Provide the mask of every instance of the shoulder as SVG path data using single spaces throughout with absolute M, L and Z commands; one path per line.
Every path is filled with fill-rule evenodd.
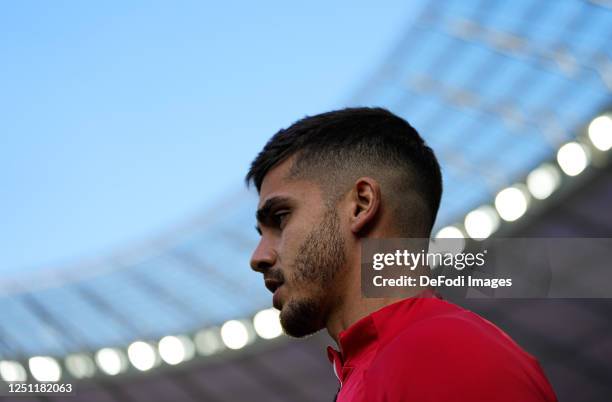
M 468 366 L 472 369 L 477 368 L 486 363 L 491 362 L 514 355 L 521 358 L 533 359 L 525 352 L 507 335 L 493 324 L 473 313 L 465 310 L 458 310 L 453 312 L 424 319 L 406 328 L 380 349 L 376 359 L 388 363 L 400 365 L 417 364 L 422 369 L 427 369 L 426 364 L 437 365 L 442 363 L 447 367 L 461 367 Z
M 542 395 L 537 388 L 540 384 L 545 388 L 549 385 L 535 359 L 525 352 L 507 335 L 493 324 L 470 311 L 460 310 L 424 319 L 405 329 L 395 337 L 392 341 L 380 348 L 368 371 L 368 378 L 375 392 L 406 394 L 418 399 L 438 395 L 442 399 L 464 400 L 459 395 L 465 396 L 465 400 L 476 397 L 492 400 L 506 400 L 505 397 L 528 401 L 541 399 L 530 399 L 529 395 Z M 509 393 L 500 399 L 500 393 Z

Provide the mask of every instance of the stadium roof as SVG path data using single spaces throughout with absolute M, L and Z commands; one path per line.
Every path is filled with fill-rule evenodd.
M 499 190 L 525 178 L 527 173 L 544 161 L 552 159 L 561 145 L 574 138 L 587 123 L 611 103 L 612 77 L 612 10 L 600 2 L 572 1 L 559 2 L 519 1 L 493 1 L 471 2 L 455 1 L 430 1 L 419 18 L 410 25 L 391 55 L 378 66 L 370 80 L 361 86 L 347 104 L 384 106 L 405 117 L 419 130 L 440 157 L 446 187 L 436 228 L 459 221 L 470 210 L 491 201 Z M 0 308 L 4 315 L 0 327 L 0 358 L 23 358 L 35 355 L 63 356 L 77 351 L 91 351 L 108 346 L 124 346 L 137 339 L 159 339 L 164 335 L 191 332 L 203 327 L 218 326 L 228 319 L 248 317 L 271 304 L 269 295 L 262 285 L 261 277 L 248 271 L 248 256 L 258 240 L 253 227 L 256 197 L 243 189 L 221 201 L 217 207 L 161 235 L 108 256 L 70 266 L 42 270 L 0 279 Z

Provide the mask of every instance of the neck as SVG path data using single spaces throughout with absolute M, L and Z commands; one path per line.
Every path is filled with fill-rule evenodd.
M 339 334 L 361 319 L 386 306 L 401 300 L 403 298 L 359 298 L 359 299 L 346 303 L 332 314 L 331 314 L 326 327 L 329 334 L 334 340 L 338 346 L 339 344 Z
M 339 347 L 339 334 L 361 319 L 388 305 L 395 303 L 406 298 L 416 296 L 428 288 L 415 287 L 409 290 L 405 289 L 401 296 L 378 298 L 367 298 L 362 295 L 361 290 L 361 244 L 359 244 L 349 260 L 349 267 L 351 267 L 340 280 L 340 292 L 329 302 L 332 306 L 326 322 L 326 328 L 329 334 Z M 371 233 L 373 237 L 389 238 L 402 236 L 392 233 Z M 414 276 L 428 272 L 425 268 L 420 268 L 413 272 Z
M 326 324 L 326 328 L 329 334 L 339 346 L 339 334 L 361 319 L 386 306 L 399 301 L 407 297 L 411 297 L 420 293 L 424 289 L 413 289 L 410 293 L 405 293 L 400 297 L 372 298 L 366 298 L 361 295 L 361 273 L 359 263 L 356 268 L 351 270 L 342 288 L 345 290 L 344 294 L 337 295 L 337 298 L 333 304 L 334 306 L 328 317 Z

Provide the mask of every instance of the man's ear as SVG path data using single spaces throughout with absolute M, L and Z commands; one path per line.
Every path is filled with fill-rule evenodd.
M 381 204 L 381 191 L 379 183 L 375 179 L 368 177 L 361 177 L 355 181 L 351 194 L 351 210 L 350 225 L 351 231 L 355 234 L 365 231 L 374 223 L 377 218 Z

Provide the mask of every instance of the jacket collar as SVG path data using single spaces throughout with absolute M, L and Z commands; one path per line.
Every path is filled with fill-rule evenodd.
M 358 366 L 368 365 L 380 347 L 390 342 L 403 329 L 421 315 L 418 307 L 423 304 L 423 299 L 437 297 L 432 291 L 426 291 L 415 297 L 407 298 L 386 306 L 361 319 L 339 334 L 338 341 L 341 352 L 329 347 L 327 349 L 329 361 L 333 364 L 336 375 L 342 384 L 354 368 Z

